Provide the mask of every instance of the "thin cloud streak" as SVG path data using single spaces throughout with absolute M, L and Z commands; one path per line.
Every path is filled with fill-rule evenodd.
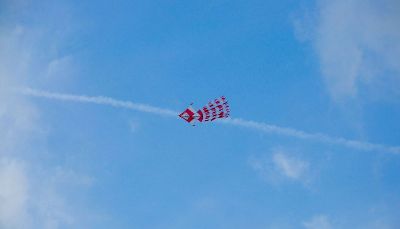
M 295 129 L 258 122 L 246 120 L 239 118 L 228 118 L 230 119 L 221 120 L 220 123 L 257 130 L 269 134 L 274 134 L 302 139 L 331 144 L 339 145 L 363 151 L 376 151 L 387 152 L 396 154 L 400 154 L 400 147 L 396 146 L 390 146 L 362 141 L 353 140 L 340 137 L 334 137 L 319 133 L 310 133 Z M 91 103 L 110 106 L 120 108 L 130 109 L 136 111 L 150 113 L 158 115 L 173 117 L 177 117 L 178 112 L 173 110 L 161 108 L 149 105 L 118 100 L 103 96 L 92 96 L 56 93 L 41 90 L 37 90 L 30 88 L 24 88 L 19 90 L 22 94 L 29 96 L 45 98 L 65 101 L 69 101 L 85 103 Z

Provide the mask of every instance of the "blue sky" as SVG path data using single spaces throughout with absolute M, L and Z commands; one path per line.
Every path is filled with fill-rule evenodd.
M 312 1 L 124 1 L 55 1 L 4 0 L 0 5 L 0 228 L 289 228 L 319 229 L 376 228 L 400 228 L 398 213 L 400 206 L 400 121 L 400 61 L 400 30 L 398 25 L 400 6 L 395 0 L 375 1 L 316 0 Z M 201 124 L 194 128 L 171 115 L 90 102 L 63 100 L 56 96 L 61 94 L 93 97 L 100 96 L 179 112 L 192 102 L 199 108 L 211 99 L 224 95 L 229 99 L 232 119 L 226 123 L 218 122 Z M 42 96 L 21 92 L 27 86 Z M 44 92 L 59 93 L 43 97 Z

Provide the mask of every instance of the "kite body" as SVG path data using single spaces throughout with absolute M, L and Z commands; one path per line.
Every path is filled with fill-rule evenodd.
M 229 117 L 230 112 L 230 108 L 229 107 L 228 102 L 224 96 L 220 96 L 222 97 L 218 98 L 213 101 L 211 101 L 201 109 L 197 111 L 190 106 L 179 115 L 179 117 L 183 119 L 187 122 L 193 125 L 196 121 L 201 122 L 213 121 L 217 119 L 225 118 Z

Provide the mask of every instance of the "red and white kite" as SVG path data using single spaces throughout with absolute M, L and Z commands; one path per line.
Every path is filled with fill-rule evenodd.
M 197 111 L 196 111 L 190 106 L 178 116 L 180 117 L 189 123 L 193 125 L 195 121 L 203 122 L 209 121 L 213 121 L 220 118 L 225 118 L 229 117 L 230 109 L 228 103 L 228 102 L 224 96 L 219 97 L 221 98 L 214 99 L 216 100 L 210 102 L 201 109 Z

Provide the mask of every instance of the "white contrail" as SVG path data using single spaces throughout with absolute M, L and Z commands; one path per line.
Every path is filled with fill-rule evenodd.
M 388 152 L 396 154 L 400 154 L 400 147 L 396 146 L 390 146 L 362 141 L 352 140 L 339 137 L 334 137 L 318 133 L 309 133 L 291 128 L 283 127 L 252 121 L 245 120 L 238 118 L 232 118 L 219 121 L 222 123 L 257 130 L 267 133 L 292 137 L 300 139 L 306 139 L 321 142 L 345 146 L 351 148 L 366 151 L 377 151 Z M 56 93 L 28 88 L 25 88 L 18 90 L 25 95 L 65 101 L 70 101 L 86 103 L 92 103 L 128 109 L 165 116 L 173 117 L 177 117 L 178 112 L 173 110 L 160 108 L 144 104 L 129 102 L 131 101 L 124 101 L 102 96 L 95 96 L 77 95 L 60 93 Z

